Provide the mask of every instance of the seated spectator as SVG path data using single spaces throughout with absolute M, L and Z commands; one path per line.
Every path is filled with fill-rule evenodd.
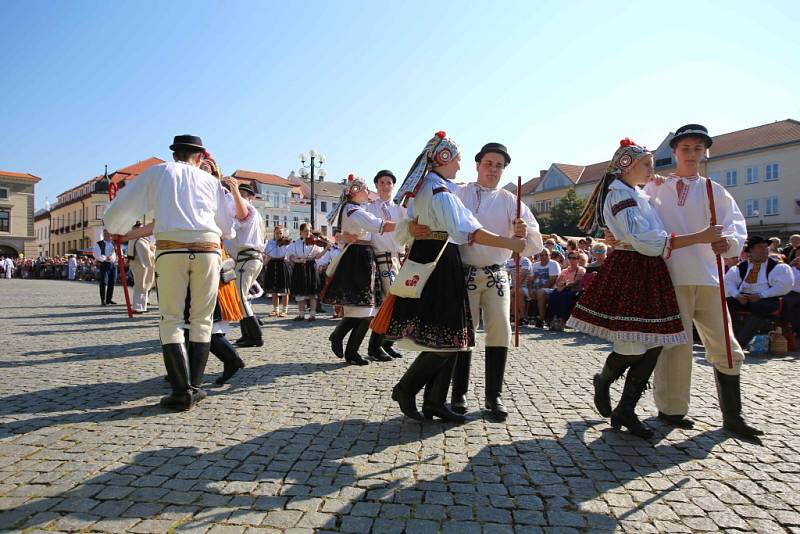
M 579 252 L 579 265 L 582 267 L 586 268 L 589 262 L 589 258 L 588 255 L 582 252 Z
M 572 310 L 577 300 L 577 296 L 581 281 L 585 273 L 585 268 L 579 266 L 579 256 L 577 252 L 572 252 L 567 255 L 568 267 L 562 270 L 557 279 L 553 291 L 549 297 L 547 313 L 551 330 L 563 330 L 564 325 Z
M 735 337 L 742 347 L 746 347 L 752 339 L 767 323 L 767 317 L 779 309 L 780 298 L 791 291 L 794 283 L 792 270 L 787 264 L 781 263 L 769 257 L 769 241 L 757 236 L 750 236 L 745 244 L 750 260 L 739 263 L 736 267 L 729 269 L 725 277 L 725 286 Z M 746 317 L 739 314 L 744 311 L 750 312 Z
M 781 242 L 780 238 L 776 237 L 770 237 L 769 240 L 769 255 L 778 254 L 782 254 L 781 247 L 780 249 Z
M 606 260 L 607 256 L 607 246 L 603 243 L 598 243 L 593 244 L 591 251 L 594 260 L 586 266 L 586 272 L 589 273 L 597 272 Z
M 540 252 L 538 260 L 533 264 L 531 269 L 530 288 L 528 293 L 530 301 L 535 303 L 538 311 L 538 315 L 534 321 L 535 325 L 540 328 L 543 327 L 543 323 L 546 316 L 546 309 L 549 294 L 553 291 L 558 276 L 561 272 L 561 266 L 555 261 L 550 258 L 550 251 L 546 248 Z
M 791 264 L 795 259 L 800 258 L 800 234 L 795 234 L 789 237 L 789 243 L 782 251 L 785 258 L 786 263 Z
M 520 325 L 527 325 L 527 320 L 526 305 L 528 298 L 528 288 L 531 270 L 531 262 L 529 258 L 522 256 L 520 260 Z M 515 278 L 516 264 L 514 255 L 506 263 L 505 268 L 508 273 L 509 287 L 512 296 L 510 304 L 511 317 L 512 325 L 515 317 L 515 309 L 514 311 L 515 302 L 513 290 L 517 281 Z
M 565 255 L 557 250 L 553 250 L 550 255 L 552 260 L 558 263 L 559 266 L 562 270 L 567 267 L 568 264 L 565 258 Z

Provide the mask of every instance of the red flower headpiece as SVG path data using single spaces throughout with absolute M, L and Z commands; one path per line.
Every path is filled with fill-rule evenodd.
M 635 146 L 636 146 L 636 143 L 629 138 L 627 137 L 620 141 L 620 147 Z
M 347 178 L 348 181 L 351 182 L 355 180 L 355 178 L 354 174 L 349 174 Z
M 436 132 L 435 136 L 441 138 L 439 139 L 444 139 L 446 136 L 446 132 L 444 131 L 439 131 L 437 132 Z

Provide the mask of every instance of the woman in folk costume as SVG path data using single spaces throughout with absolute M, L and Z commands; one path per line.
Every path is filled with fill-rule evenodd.
M 321 288 L 316 260 L 324 254 L 325 249 L 319 245 L 319 241 L 312 236 L 310 226 L 304 222 L 300 227 L 300 238 L 296 240 L 287 247 L 287 253 L 292 264 L 292 272 L 290 289 L 298 304 L 298 315 L 292 320 L 299 321 L 305 320 L 305 313 L 306 301 L 308 301 L 309 316 L 308 321 L 316 321 L 316 303 L 318 294 Z
M 427 236 L 414 240 L 407 259 L 419 263 L 437 262 L 418 299 L 397 297 L 393 302 L 386 338 L 399 341 L 401 347 L 422 351 L 393 389 L 392 396 L 407 417 L 419 420 L 436 416 L 451 422 L 465 422 L 465 417 L 450 410 L 445 404 L 457 353 L 474 345 L 473 323 L 469 311 L 467 291 L 458 244 L 476 243 L 522 252 L 527 242 L 523 239 L 503 237 L 485 230 L 472 214 L 450 190 L 451 182 L 460 168 L 460 156 L 457 145 L 442 132 L 438 132 L 427 144 L 415 162 L 395 197 L 395 202 L 400 203 L 413 199 L 408 208 L 408 216 L 431 229 Z M 415 396 L 424 386 L 425 390 L 422 414 L 417 411 Z M 402 267 L 396 283 L 402 279 Z
M 287 249 L 292 240 L 285 237 L 283 225 L 276 225 L 273 232 L 273 239 L 266 242 L 264 253 L 267 261 L 264 279 L 264 292 L 272 295 L 273 310 L 270 316 L 275 317 L 287 317 L 289 290 L 291 279 L 289 265 L 286 259 Z
M 351 242 L 337 259 L 332 277 L 324 292 L 323 303 L 343 306 L 344 316 L 330 337 L 332 351 L 336 356 L 356 365 L 366 365 L 370 363 L 357 352 L 369 328 L 370 323 L 379 304 L 380 290 L 377 286 L 377 271 L 373 249 L 371 245 L 371 233 L 393 232 L 397 223 L 378 218 L 363 207 L 369 201 L 367 185 L 361 180 L 350 175 L 337 206 L 328 216 L 329 223 L 343 232 L 357 237 L 357 241 Z M 350 335 L 344 351 L 342 346 L 343 340 L 349 331 Z
M 642 439 L 652 437 L 652 431 L 640 422 L 635 413 L 635 408 L 644 391 L 663 347 L 687 342 L 687 334 L 682 324 L 674 289 L 663 256 L 669 257 L 673 250 L 699 243 L 710 243 L 720 238 L 721 227 L 713 226 L 691 235 L 671 235 L 666 232 L 660 219 L 649 203 L 649 198 L 638 186 L 645 184 L 653 172 L 653 156 L 647 149 L 626 138 L 621 141 L 603 178 L 596 187 L 580 219 L 579 227 L 588 234 L 601 227 L 609 229 L 620 242 L 588 288 L 584 290 L 566 325 L 613 342 L 613 351 L 608 357 L 601 372 L 594 376 L 594 401 L 599 414 L 611 418 L 611 424 L 616 430 L 623 426 Z M 628 370 L 624 388 L 617 406 L 612 412 L 609 390 L 611 383 L 623 375 Z

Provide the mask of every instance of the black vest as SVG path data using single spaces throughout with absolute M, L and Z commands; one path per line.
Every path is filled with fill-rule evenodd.
M 743 261 L 737 265 L 742 283 L 744 283 L 748 271 L 749 265 L 749 261 Z M 767 258 L 766 275 L 768 285 L 770 285 L 768 279 L 771 272 L 779 262 L 771 258 Z

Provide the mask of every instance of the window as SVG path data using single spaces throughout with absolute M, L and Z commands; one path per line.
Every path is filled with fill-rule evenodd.
M 745 217 L 754 217 L 758 216 L 759 206 L 759 199 L 750 199 L 746 201 L 746 212 Z
M 288 198 L 289 198 L 287 193 L 285 193 L 281 196 L 283 196 L 283 207 L 288 207 L 288 202 L 289 202 Z
M 278 215 L 273 215 L 273 226 L 277 227 L 280 223 L 280 219 Z M 285 222 L 284 223 L 285 225 Z
M 105 209 L 106 205 L 104 204 L 98 204 L 96 205 L 95 206 L 95 219 L 102 219 Z
M 778 207 L 778 201 L 779 197 L 774 196 L 772 197 L 767 197 L 765 200 L 765 206 L 764 215 L 778 215 L 779 212 Z
M 297 216 L 293 217 L 293 229 L 295 229 L 295 230 L 299 229 L 299 220 Z
M 284 228 L 288 228 L 288 216 L 284 216 L 283 219 L 283 224 Z
M 710 173 L 709 178 L 713 181 L 717 183 L 722 183 L 720 182 L 721 178 L 721 173 L 719 172 L 714 172 Z
M 322 225 L 321 228 L 321 230 L 322 234 L 327 236 L 328 234 L 328 230 L 326 225 Z
M 667 166 L 672 164 L 672 156 L 670 155 L 669 157 L 657 159 L 655 162 L 655 166 L 658 167 Z
M 274 194 L 273 192 L 273 206 L 276 207 L 280 207 L 280 193 L 275 192 Z
M 10 210 L 4 208 L 0 210 L 0 232 L 10 232 Z
M 765 181 L 771 181 L 779 179 L 779 164 L 777 163 L 765 164 Z
M 746 172 L 746 184 L 750 184 L 758 182 L 758 166 L 750 166 L 752 167 L 747 167 Z
M 725 187 L 733 187 L 737 185 L 737 170 L 726 170 L 725 173 Z
M 322 213 L 326 213 L 327 211 L 327 202 L 325 201 L 321 201 L 320 204 L 320 210 Z
M 269 216 L 265 211 L 264 216 L 265 228 L 269 228 L 269 223 L 270 221 Z
M 0 188 L 0 199 L 8 199 L 9 197 L 9 189 L 7 188 Z

